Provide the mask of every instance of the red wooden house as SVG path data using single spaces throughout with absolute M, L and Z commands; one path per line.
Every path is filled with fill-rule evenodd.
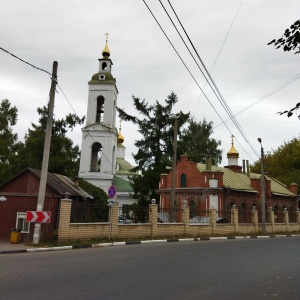
M 21 242 L 32 241 L 33 237 L 34 223 L 30 223 L 26 222 L 26 211 L 36 211 L 39 190 L 41 171 L 29 168 L 0 187 L 0 196 L 2 200 L 0 203 L 0 241 L 9 241 L 12 228 L 17 228 L 21 229 Z M 43 240 L 49 240 L 53 238 L 53 235 L 58 228 L 59 212 L 59 203 L 61 198 L 64 198 L 67 192 L 70 199 L 76 200 L 85 199 L 91 197 L 76 184 L 67 177 L 58 174 L 48 173 L 43 211 L 51 211 L 51 223 L 42 223 L 41 236 Z

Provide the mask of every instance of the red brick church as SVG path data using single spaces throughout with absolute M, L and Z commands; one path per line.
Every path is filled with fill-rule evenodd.
M 190 218 L 200 215 L 208 211 L 209 207 L 217 209 L 218 217 L 228 217 L 230 210 L 234 204 L 239 211 L 239 221 L 248 220 L 247 212 L 254 208 L 260 210 L 261 204 L 261 174 L 250 173 L 248 161 L 243 160 L 243 167 L 238 165 L 239 152 L 235 149 L 233 141 L 232 146 L 227 155 L 229 165 L 222 167 L 211 165 L 211 159 L 208 158 L 206 164 L 196 163 L 188 159 L 188 155 L 182 155 L 176 165 L 176 179 L 174 185 L 175 193 L 174 208 L 182 208 L 184 201 L 190 208 Z M 296 212 L 299 206 L 298 201 L 298 188 L 297 184 L 292 183 L 288 186 L 276 180 L 265 175 L 265 196 L 266 212 L 273 208 L 276 222 L 281 222 L 281 212 L 286 209 L 292 214 Z M 172 169 L 169 174 L 161 174 L 159 191 L 161 208 L 167 210 L 170 206 L 172 179 Z

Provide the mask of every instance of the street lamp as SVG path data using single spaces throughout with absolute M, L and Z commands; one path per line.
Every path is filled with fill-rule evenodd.
M 265 205 L 265 187 L 264 168 L 264 151 L 262 146 L 262 142 L 261 138 L 258 138 L 258 140 L 261 146 L 261 200 L 262 212 L 261 210 L 262 216 L 262 234 L 265 235 L 266 233 L 266 224 Z

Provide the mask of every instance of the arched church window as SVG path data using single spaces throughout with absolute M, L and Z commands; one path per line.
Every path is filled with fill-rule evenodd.
M 186 174 L 182 174 L 181 177 L 181 187 L 186 187 Z
M 103 122 L 104 110 L 104 98 L 103 96 L 99 96 L 97 99 L 97 103 L 96 118 L 96 122 L 101 123 Z
M 108 63 L 104 62 L 102 64 L 102 70 L 106 70 L 107 68 L 107 64 Z
M 90 171 L 93 172 L 100 172 L 101 166 L 101 154 L 102 146 L 101 144 L 96 142 L 92 146 L 91 152 L 92 150 L 91 156 L 91 160 Z

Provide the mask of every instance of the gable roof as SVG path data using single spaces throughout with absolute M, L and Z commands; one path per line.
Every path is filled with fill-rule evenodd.
M 47 175 L 47 180 L 46 185 L 52 189 L 60 195 L 64 197 L 65 193 L 69 193 L 71 198 L 72 197 L 80 197 L 85 199 L 90 198 L 90 199 L 93 197 L 77 186 L 76 186 L 72 180 L 66 176 L 58 174 L 48 172 Z M 17 178 L 19 178 L 27 172 L 34 174 L 37 178 L 41 179 L 41 171 L 36 169 L 30 168 L 29 168 L 24 171 L 10 180 L 2 186 L 5 186 L 12 182 Z

